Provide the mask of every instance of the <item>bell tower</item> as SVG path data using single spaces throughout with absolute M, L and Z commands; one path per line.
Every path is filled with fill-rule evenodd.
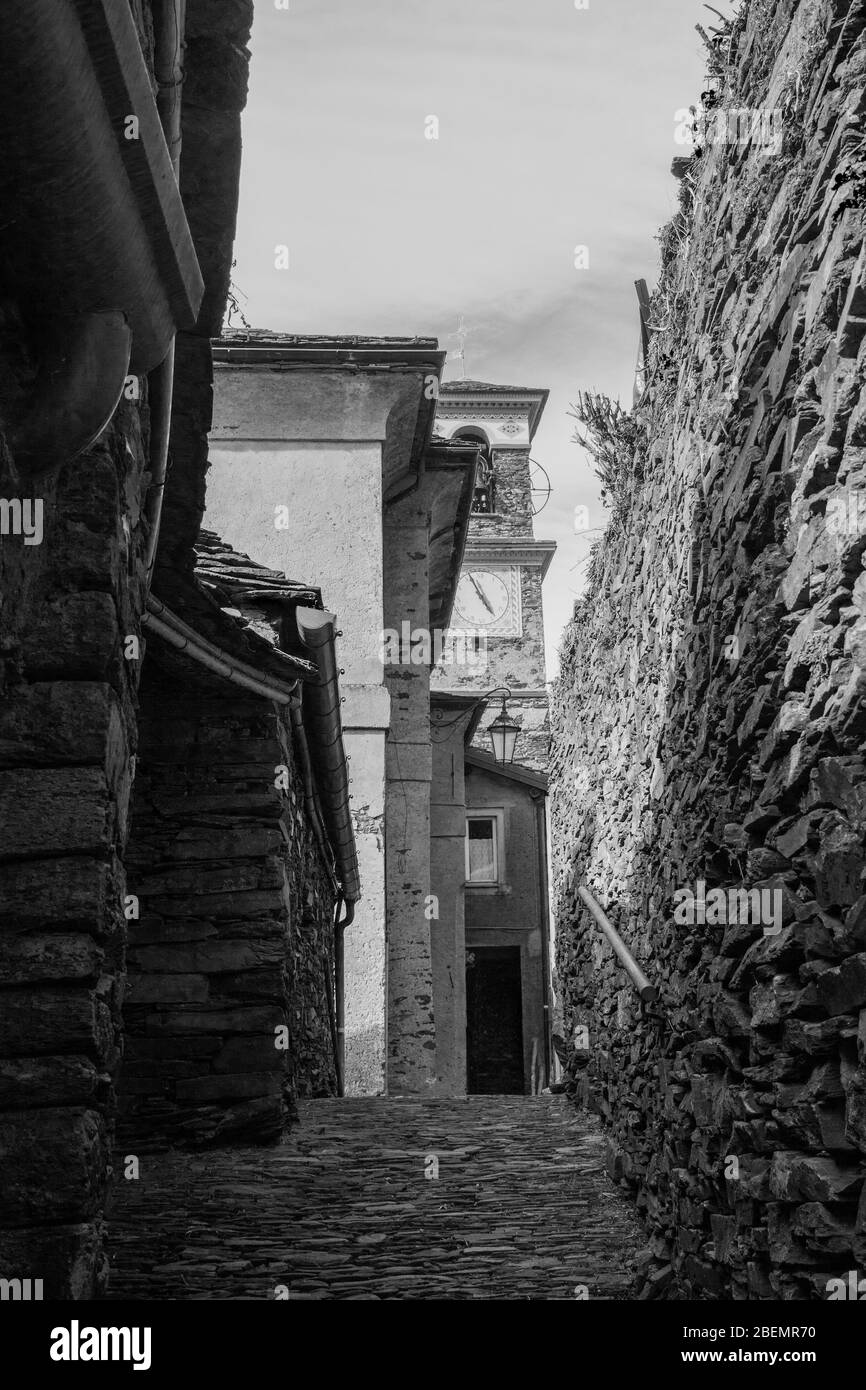
M 548 712 L 541 585 L 555 551 L 555 542 L 535 539 L 531 444 L 548 396 L 548 391 L 461 380 L 441 385 L 435 428 L 442 439 L 476 441 L 480 449 L 471 521 L 452 618 L 451 637 L 444 660 L 433 674 L 432 689 L 463 695 L 482 694 L 500 685 L 512 691 L 507 710 L 522 727 L 513 761 L 539 771 L 547 771 Z M 501 709 L 498 701 L 492 699 L 472 742 L 489 751 L 486 727 Z

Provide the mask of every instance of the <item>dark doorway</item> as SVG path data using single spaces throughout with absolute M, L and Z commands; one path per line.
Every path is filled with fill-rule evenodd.
M 468 947 L 467 952 L 467 1089 L 469 1094 L 524 1094 L 521 968 L 519 947 Z

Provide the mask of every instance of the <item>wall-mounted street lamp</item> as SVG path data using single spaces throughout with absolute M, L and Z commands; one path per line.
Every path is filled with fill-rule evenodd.
M 505 687 L 497 687 L 478 696 L 470 708 L 470 712 L 494 696 L 502 698 L 502 707 L 500 712 L 488 727 L 488 731 L 494 759 L 499 765 L 510 765 L 513 761 L 518 737 L 522 728 L 508 713 L 506 702 L 511 696 L 511 690 Z M 449 730 L 466 714 L 459 715 L 455 718 L 443 720 L 439 711 L 436 718 L 436 729 Z M 442 740 L 431 733 L 433 739 L 436 743 Z
M 498 764 L 507 765 L 512 764 L 520 727 L 508 714 L 506 706 L 506 693 L 502 694 L 502 709 L 494 721 L 489 725 L 487 731 L 489 735 L 495 760 Z

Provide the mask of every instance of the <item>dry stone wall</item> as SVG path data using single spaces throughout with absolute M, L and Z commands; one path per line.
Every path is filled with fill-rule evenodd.
M 43 1278 L 46 1297 L 85 1297 L 102 1284 L 106 1269 L 101 1247 L 102 1212 L 114 1115 L 114 1078 L 119 1057 L 125 925 L 122 908 L 126 888 L 123 861 L 135 741 L 134 704 L 138 662 L 124 660 L 124 635 L 137 632 L 143 585 L 144 537 L 139 508 L 147 457 L 146 381 L 138 403 L 122 401 L 111 424 L 91 451 L 58 469 L 33 477 L 22 474 L 0 437 L 0 496 L 40 500 L 43 531 L 39 543 L 29 545 L 22 534 L 0 537 L 0 815 L 0 1187 L 0 1273 L 7 1278 Z
M 751 0 L 713 49 L 706 118 L 681 185 L 681 210 L 662 235 L 662 270 L 653 300 L 646 390 L 636 406 L 607 536 L 595 553 L 589 589 L 564 637 L 562 671 L 553 699 L 552 796 L 559 991 L 571 1047 L 571 1089 L 599 1107 L 608 1128 L 610 1173 L 632 1189 L 649 1234 L 639 1284 L 642 1296 L 826 1298 L 829 1279 L 866 1266 L 866 776 L 863 754 L 866 731 L 866 259 L 864 255 L 864 6 L 861 0 Z M 643 1005 L 576 896 L 580 881 L 594 891 L 661 994 L 659 1006 Z M 736 889 L 764 889 L 766 913 L 749 912 Z
M 10 271 L 0 296 L 0 498 L 4 507 L 0 534 L 0 1087 L 0 1279 L 43 1280 L 45 1298 L 89 1298 L 102 1292 L 106 1279 L 103 1212 L 109 1182 L 121 1052 L 128 884 L 124 859 L 137 736 L 135 703 L 140 661 L 125 658 L 125 638 L 139 632 L 144 600 L 145 499 L 149 481 L 148 382 L 140 378 L 137 399 L 124 398 L 94 447 L 67 464 L 61 457 L 35 478 L 17 464 L 8 443 L 7 408 L 25 398 L 37 376 L 38 315 L 57 312 L 51 298 L 22 312 L 19 287 Z M 184 62 L 182 192 L 207 290 L 196 331 L 178 334 L 170 473 L 162 519 L 156 590 L 170 602 L 177 572 L 190 572 L 202 509 L 211 388 L 210 335 L 219 331 L 229 279 L 240 164 L 240 114 L 246 95 L 251 0 L 187 0 Z M 21 263 L 33 231 L 14 219 L 2 226 L 6 270 Z M 327 1061 L 302 1039 L 303 1077 L 291 1077 L 296 1090 L 326 1085 Z M 152 81 L 154 30 L 150 0 L 129 0 Z M 12 509 L 18 503 L 42 504 L 38 539 L 17 529 Z M 288 1013 L 301 1015 L 300 1036 L 316 1003 L 295 1003 L 289 966 Z M 305 954 L 301 941 L 321 930 L 314 912 L 289 952 Z
M 126 1043 L 120 1089 L 123 1144 L 144 1151 L 172 1144 L 200 1145 L 226 1141 L 259 1142 L 279 1138 L 297 1097 L 336 1093 L 328 970 L 333 971 L 333 887 L 304 805 L 303 784 L 285 717 L 263 699 L 239 697 L 221 682 L 205 683 L 189 673 L 173 673 L 150 660 L 142 681 L 141 741 L 128 860 L 129 882 L 139 900 L 137 919 L 129 922 L 128 983 L 124 1012 Z

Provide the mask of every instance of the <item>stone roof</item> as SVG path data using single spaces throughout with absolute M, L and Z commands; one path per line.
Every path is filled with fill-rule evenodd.
M 440 396 L 444 394 L 451 395 L 482 392 L 489 394 L 546 394 L 542 388 L 533 388 L 525 386 L 514 386 L 490 383 L 473 380 L 460 380 L 441 383 L 439 389 Z
M 217 645 L 224 653 L 279 678 L 318 679 L 318 668 L 297 640 L 294 622 L 283 621 L 295 605 L 322 609 L 321 593 L 316 587 L 291 581 L 284 574 L 270 569 L 233 550 L 216 533 L 202 529 L 195 544 L 193 554 L 195 567 L 192 575 L 176 574 L 170 608 L 205 639 Z M 161 644 L 161 660 L 175 666 L 186 659 Z M 196 670 L 193 677 L 209 679 Z
M 214 596 L 221 606 L 262 601 L 279 603 L 288 601 L 309 607 L 322 608 L 321 592 L 317 587 L 289 580 L 283 573 L 259 564 L 243 554 L 235 551 L 214 532 L 202 528 L 195 546 L 195 575 L 201 586 Z
M 235 329 L 225 331 L 214 341 L 226 346 L 236 346 L 262 344 L 291 347 L 314 347 L 339 349 L 389 347 L 410 347 L 438 349 L 438 341 L 435 337 L 397 336 L 295 334 L 250 328 L 241 330 Z
M 285 623 L 286 610 L 299 606 L 323 609 L 320 590 L 314 586 L 295 582 L 280 572 L 259 564 L 246 555 L 235 551 L 214 532 L 202 529 L 194 547 L 195 570 L 191 579 L 178 586 L 178 614 L 204 636 L 235 656 L 272 674 L 285 677 L 288 664 L 294 668 L 294 674 L 306 679 L 316 674 L 317 667 L 297 641 L 294 622 Z

